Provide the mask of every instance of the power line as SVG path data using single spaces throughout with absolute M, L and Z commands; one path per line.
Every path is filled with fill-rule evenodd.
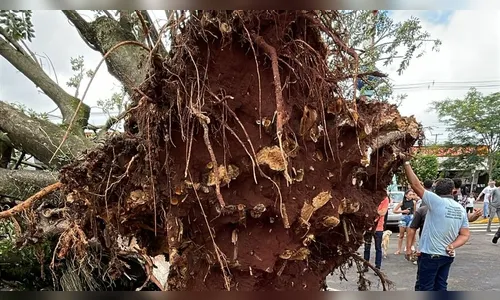
M 476 84 L 495 84 L 500 83 L 500 80 L 489 80 L 469 81 L 438 81 L 432 80 L 434 81 L 426 81 L 410 83 L 403 83 L 398 85 L 402 86 L 406 86 L 423 85 L 436 85 L 443 84 L 447 85 L 452 84 L 459 84 L 463 85 Z
M 470 90 L 471 88 L 484 89 L 500 89 L 500 84 L 496 85 L 475 86 L 477 85 L 465 86 L 443 87 L 427 86 L 404 87 L 399 87 L 397 86 L 393 87 L 393 90 L 404 90 L 408 91 L 423 90 L 445 91 L 455 91 Z
M 460 90 L 473 88 L 473 87 L 481 89 L 488 88 L 500 88 L 500 80 L 481 80 L 479 81 L 428 81 L 412 83 L 395 84 L 393 88 L 395 90 L 413 90 L 417 89 L 440 90 Z

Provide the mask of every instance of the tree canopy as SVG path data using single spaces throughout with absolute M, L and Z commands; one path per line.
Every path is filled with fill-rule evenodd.
M 412 158 L 412 166 L 415 173 L 419 179 L 423 181 L 428 179 L 433 180 L 437 178 L 439 165 L 437 157 L 433 155 L 422 155 L 418 154 Z
M 492 171 L 497 163 L 496 158 L 500 150 L 500 92 L 484 95 L 472 87 L 463 99 L 449 99 L 433 102 L 432 106 L 436 111 L 441 122 L 448 124 L 449 128 L 450 144 L 475 147 L 479 145 L 483 145 L 488 147 L 488 152 L 486 156 L 481 156 L 474 152 L 469 155 L 463 155 L 461 159 L 456 160 L 452 163 L 459 163 L 471 168 L 479 163 L 486 162 L 488 173 L 491 177 Z

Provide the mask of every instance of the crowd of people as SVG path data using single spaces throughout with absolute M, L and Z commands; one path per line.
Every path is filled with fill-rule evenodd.
M 456 254 L 456 249 L 467 243 L 470 235 L 469 222 L 474 222 L 482 216 L 488 220 L 487 232 L 491 232 L 492 219 L 496 216 L 500 218 L 500 187 L 495 187 L 495 181 L 490 181 L 487 187 L 477 196 L 464 185 L 460 179 L 443 178 L 434 181 L 430 180 L 420 181 L 412 170 L 409 160 L 406 160 L 404 166 L 405 173 L 410 186 L 405 192 L 403 200 L 393 209 L 393 213 L 400 214 L 398 242 L 396 255 L 405 252 L 405 258 L 417 265 L 415 291 L 446 291 L 449 271 Z M 376 254 L 375 261 L 375 267 L 380 270 L 382 262 L 382 241 L 386 217 L 390 201 L 389 197 L 385 197 L 377 208 L 378 216 L 373 230 L 369 230 L 365 235 L 365 245 L 364 258 L 369 262 L 371 243 L 374 237 Z M 474 209 L 474 202 L 484 195 L 484 204 L 483 209 Z M 500 226 L 492 238 L 492 243 L 496 244 L 500 238 Z

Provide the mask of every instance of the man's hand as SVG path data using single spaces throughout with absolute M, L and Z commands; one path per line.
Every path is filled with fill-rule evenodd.
M 408 182 L 409 182 L 412 189 L 417 195 L 418 197 L 422 199 L 425 193 L 425 189 L 422 184 L 421 184 L 419 179 L 412 169 L 409 161 L 405 161 L 404 164 L 404 169 Z
M 455 255 L 455 249 L 453 245 L 451 244 L 446 247 L 446 251 L 449 256 L 454 257 Z
M 468 220 L 469 222 L 473 222 L 477 220 L 481 215 L 482 217 L 483 211 L 482 209 L 474 209 L 474 212 L 468 215 Z
M 397 154 L 400 159 L 404 161 L 404 162 L 409 161 L 413 158 L 412 157 L 410 154 L 401 152 L 398 152 Z

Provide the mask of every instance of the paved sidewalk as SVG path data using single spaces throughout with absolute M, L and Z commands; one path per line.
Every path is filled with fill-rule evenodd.
M 500 284 L 498 270 L 498 258 L 500 254 L 500 244 L 492 244 L 491 240 L 499 224 L 492 224 L 492 233 L 487 233 L 486 228 L 487 224 L 471 224 L 471 238 L 467 244 L 457 250 L 457 256 L 452 266 L 448 282 L 449 286 L 449 290 L 460 291 L 500 291 Z M 394 233 L 391 237 L 388 254 L 388 258 L 383 260 L 382 266 L 382 270 L 395 285 L 396 291 L 410 291 L 414 290 L 414 286 L 416 273 L 416 266 L 405 260 L 404 255 L 393 255 L 397 248 L 397 235 Z M 347 281 L 340 281 L 338 271 L 327 278 L 327 283 L 329 287 L 340 290 L 348 290 L 353 291 L 357 290 L 357 283 L 358 276 L 355 266 L 346 272 Z M 372 280 L 371 290 L 383 290 L 378 278 L 371 271 L 366 274 L 367 279 Z M 358 251 L 362 255 L 364 249 L 362 246 Z M 372 263 L 374 260 L 374 248 L 372 248 Z

